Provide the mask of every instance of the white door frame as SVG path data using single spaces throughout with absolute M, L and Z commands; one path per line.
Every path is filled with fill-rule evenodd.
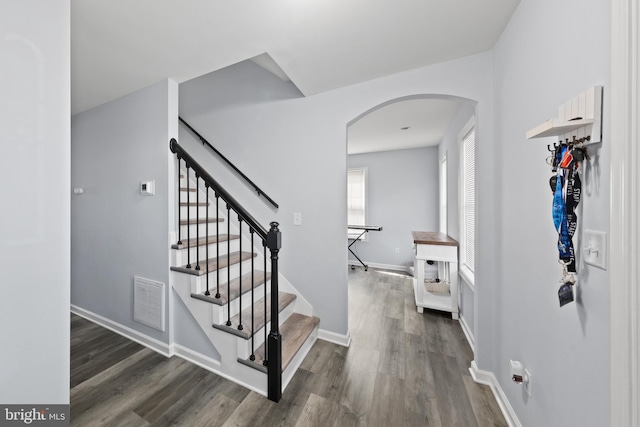
M 638 265 L 640 238 L 640 205 L 638 195 L 640 188 L 640 175 L 637 170 L 640 165 L 639 135 L 640 109 L 640 82 L 639 61 L 640 37 L 639 30 L 640 10 L 637 0 L 612 0 L 611 145 L 610 282 L 610 374 L 610 426 L 640 426 L 639 408 L 640 404 L 640 314 L 639 270 Z

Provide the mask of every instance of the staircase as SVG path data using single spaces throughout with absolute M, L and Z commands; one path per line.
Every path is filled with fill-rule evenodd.
M 216 372 L 235 382 L 277 401 L 317 338 L 319 319 L 312 315 L 312 307 L 278 271 L 278 256 L 281 238 L 277 223 L 271 223 L 268 231 L 259 225 L 173 138 L 169 146 L 178 157 L 179 179 L 178 215 L 179 229 L 176 242 L 172 247 L 170 283 L 221 357 Z

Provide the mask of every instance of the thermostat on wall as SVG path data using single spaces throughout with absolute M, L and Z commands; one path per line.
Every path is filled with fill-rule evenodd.
M 155 195 L 155 181 L 151 180 L 152 181 L 144 181 L 140 183 L 140 193 L 143 195 Z

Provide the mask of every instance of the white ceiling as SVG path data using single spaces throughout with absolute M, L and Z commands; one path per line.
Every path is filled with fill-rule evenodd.
M 413 99 L 397 102 L 384 106 L 370 113 L 348 127 L 348 154 L 354 154 L 431 146 L 438 145 L 441 141 L 450 124 L 460 107 L 460 103 L 452 100 L 438 99 Z
M 183 0 L 71 0 L 72 115 L 78 113 L 169 77 L 180 83 L 266 52 L 299 89 L 306 96 L 387 75 L 492 49 L 519 0 Z

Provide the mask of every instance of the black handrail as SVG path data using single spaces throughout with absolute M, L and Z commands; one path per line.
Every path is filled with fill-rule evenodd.
M 179 117 L 180 122 L 181 122 L 201 141 L 203 145 L 207 145 L 211 149 L 239 175 L 257 192 L 258 196 L 262 196 L 276 208 L 279 208 L 279 205 L 263 191 L 249 178 L 241 171 L 229 160 L 219 151 L 214 147 L 198 132 L 181 117 Z
M 173 137 L 170 141 L 170 148 L 172 152 L 176 154 L 186 162 L 188 168 L 194 169 L 205 182 L 246 222 L 257 232 L 259 236 L 266 240 L 267 236 L 267 230 L 261 225 L 244 208 L 209 174 L 206 171 L 201 165 L 180 146 Z

